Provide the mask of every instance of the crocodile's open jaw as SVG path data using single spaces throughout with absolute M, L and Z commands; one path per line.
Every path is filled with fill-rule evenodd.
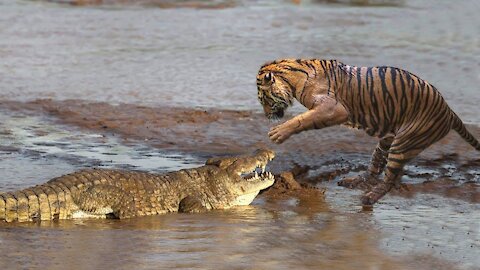
M 206 165 L 210 165 L 215 166 L 223 170 L 228 174 L 227 178 L 227 182 L 224 183 L 227 190 L 235 196 L 235 201 L 229 206 L 242 205 L 249 205 L 260 191 L 269 187 L 274 184 L 274 177 L 272 173 L 266 171 L 266 167 L 269 161 L 273 159 L 275 155 L 273 151 L 266 149 L 258 149 L 254 154 L 250 155 L 228 157 L 212 158 L 206 161 Z
M 248 182 L 260 183 L 265 181 L 268 182 L 274 181 L 274 175 L 270 172 L 266 171 L 267 163 L 274 159 L 274 152 L 270 150 L 263 149 L 257 150 L 253 156 L 244 157 L 244 159 L 239 159 L 235 162 L 240 164 L 232 164 L 231 167 L 236 166 L 235 170 L 239 176 Z
M 251 203 L 261 190 L 265 189 L 273 185 L 275 179 L 272 173 L 267 171 L 266 170 L 267 163 L 273 159 L 274 155 L 273 151 L 267 150 L 258 150 L 254 156 L 250 157 L 249 161 L 253 158 L 257 160 L 251 162 L 247 162 L 244 165 L 242 169 L 238 173 L 242 179 L 240 184 L 238 182 L 240 194 L 233 204 L 236 205 L 247 205 Z
M 248 173 L 244 173 L 240 174 L 241 177 L 247 181 L 270 180 L 268 179 L 272 178 L 273 181 L 273 174 L 270 172 L 266 171 L 266 166 L 264 165 L 265 166 L 258 167 L 252 172 Z
M 264 172 L 260 174 L 256 172 L 243 177 L 242 177 L 246 183 L 241 185 L 242 195 L 237 196 L 232 205 L 249 205 L 253 201 L 260 191 L 269 187 L 274 184 L 274 177 L 272 173 L 268 172 Z

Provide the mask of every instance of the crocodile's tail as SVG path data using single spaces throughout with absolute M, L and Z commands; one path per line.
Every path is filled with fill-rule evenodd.
M 11 222 L 20 220 L 23 221 L 28 221 L 28 203 L 26 206 L 22 203 L 19 204 L 19 200 L 15 197 L 13 193 L 4 193 L 0 195 L 0 220 L 4 220 L 7 222 Z M 20 199 L 21 203 L 25 201 Z M 26 208 L 26 211 L 23 210 Z
M 460 118 L 454 113 L 453 114 L 453 118 L 452 129 L 453 129 L 467 142 L 473 146 L 476 150 L 480 151 L 480 142 L 468 131 Z
M 0 221 L 12 222 L 15 221 L 23 222 L 30 221 L 42 220 L 65 219 L 68 214 L 65 210 L 69 210 L 65 206 L 65 198 L 70 197 L 66 192 L 56 190 L 52 187 L 40 186 L 34 187 L 14 192 L 0 193 Z

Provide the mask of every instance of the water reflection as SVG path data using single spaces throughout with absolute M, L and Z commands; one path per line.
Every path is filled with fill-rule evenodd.
M 174 214 L 121 221 L 111 220 L 77 221 L 65 221 L 36 224 L 4 225 L 0 227 L 1 242 L 0 251 L 7 260 L 2 260 L 3 266 L 22 265 L 27 267 L 38 266 L 45 266 L 49 268 L 60 268 L 66 265 L 73 267 L 100 268 L 121 266 L 127 268 L 135 266 L 148 268 L 158 266 L 162 268 L 227 268 L 234 266 L 239 269 L 251 268 L 272 269 L 284 269 L 294 267 L 318 269 L 324 267 L 331 269 L 342 269 L 355 266 L 361 267 L 390 266 L 395 267 L 396 263 L 379 253 L 367 230 L 351 230 L 352 222 L 363 222 L 347 216 L 333 214 L 325 203 L 322 198 L 311 198 L 306 212 L 301 199 L 295 203 L 281 200 L 279 204 L 265 202 L 264 208 L 261 204 L 223 211 L 216 211 L 205 214 L 192 215 Z M 364 260 L 365 256 L 377 256 L 377 261 Z

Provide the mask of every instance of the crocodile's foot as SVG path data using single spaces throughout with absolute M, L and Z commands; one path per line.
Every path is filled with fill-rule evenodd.
M 359 188 L 365 190 L 370 188 L 373 186 L 377 185 L 380 181 L 378 178 L 368 173 L 364 173 L 355 177 L 347 178 L 345 178 L 338 182 L 337 185 L 352 189 L 357 188 Z
M 207 208 L 202 204 L 201 200 L 192 196 L 187 196 L 187 197 L 181 200 L 179 204 L 179 207 L 178 212 L 185 213 L 201 213 L 207 211 Z

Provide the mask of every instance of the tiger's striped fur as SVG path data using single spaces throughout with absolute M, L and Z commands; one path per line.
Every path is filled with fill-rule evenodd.
M 364 205 L 373 205 L 393 187 L 399 187 L 405 163 L 417 156 L 422 151 L 448 134 L 452 128 L 464 139 L 476 149 L 480 151 L 480 144 L 466 128 L 458 116 L 452 111 L 436 88 L 428 82 L 409 72 L 398 68 L 385 66 L 373 67 L 357 67 L 344 64 L 335 60 L 303 59 L 282 59 L 264 64 L 259 71 L 257 77 L 258 98 L 268 118 L 282 118 L 285 110 L 296 99 L 309 110 L 271 129 L 269 135 L 274 142 L 281 143 L 294 134 L 311 129 L 318 129 L 341 124 L 365 130 L 367 134 L 381 138 L 372 156 L 372 160 L 367 172 L 353 179 L 345 179 L 338 184 L 350 187 L 367 184 L 375 184 L 372 190 L 363 196 L 362 201 Z M 380 183 L 377 178 L 385 169 L 385 179 Z

